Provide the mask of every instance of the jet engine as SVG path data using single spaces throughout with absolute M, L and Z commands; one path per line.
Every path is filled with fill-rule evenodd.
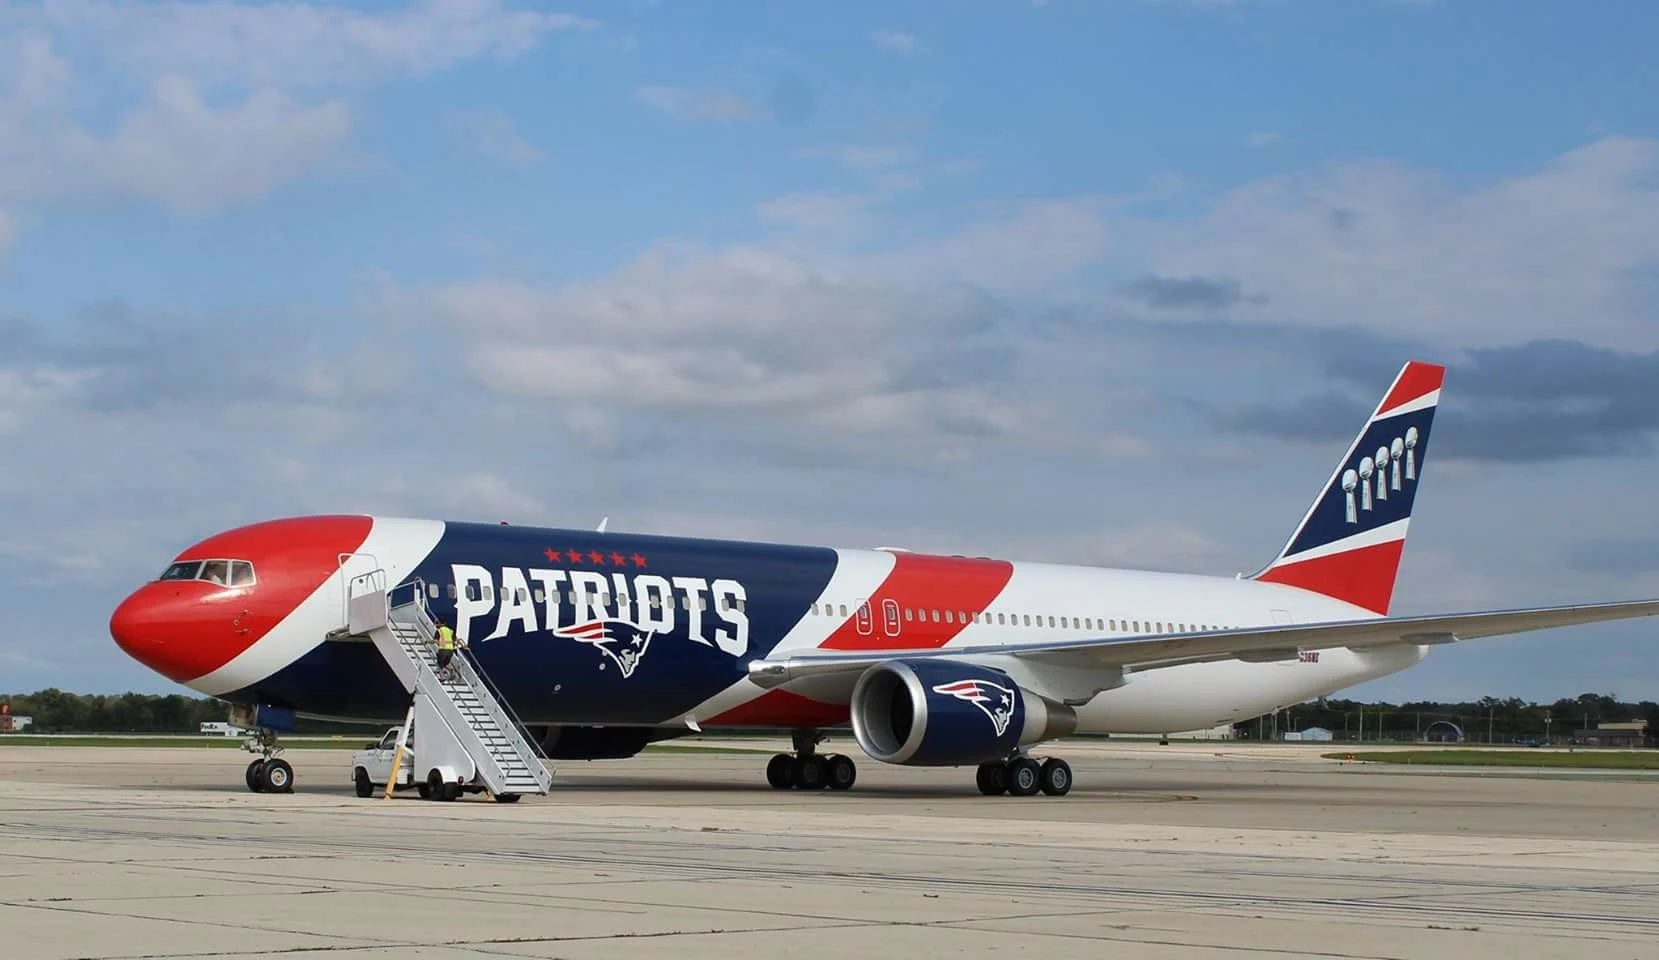
M 950 660 L 896 659 L 869 666 L 856 683 L 850 702 L 851 723 L 858 743 L 869 756 L 882 762 L 904 765 L 955 766 L 1004 759 L 1017 747 L 1071 734 L 1078 720 L 1071 708 L 1020 688 L 1005 672 L 981 665 Z

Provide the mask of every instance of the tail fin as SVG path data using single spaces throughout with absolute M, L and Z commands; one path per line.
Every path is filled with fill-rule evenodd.
M 1252 579 L 1299 587 L 1383 614 L 1388 612 L 1445 372 L 1445 367 L 1414 361 L 1406 364 L 1275 561 Z

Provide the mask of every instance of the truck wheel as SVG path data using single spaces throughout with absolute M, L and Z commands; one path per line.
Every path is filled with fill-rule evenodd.
M 356 794 L 359 798 L 368 798 L 373 795 L 374 787 L 365 768 L 359 767 L 355 769 L 354 778 Z
M 431 799 L 431 787 L 426 783 L 422 782 L 417 785 L 417 793 L 421 799 Z
M 498 803 L 516 803 L 520 798 L 521 794 L 494 794 L 494 800 Z

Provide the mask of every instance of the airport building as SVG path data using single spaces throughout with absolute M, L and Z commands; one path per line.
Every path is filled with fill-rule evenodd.
M 1657 745 L 1655 739 L 1647 723 L 1642 721 L 1601 723 L 1595 728 L 1575 731 L 1574 738 L 1576 742 L 1587 745 L 1613 747 L 1649 747 Z

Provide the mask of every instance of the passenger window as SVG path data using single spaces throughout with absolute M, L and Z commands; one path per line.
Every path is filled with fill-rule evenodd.
M 545 593 L 541 588 L 534 591 L 533 595 L 535 603 L 543 603 L 545 599 Z
M 955 622 L 953 618 L 953 612 L 948 609 L 944 611 L 944 621 L 947 623 L 951 623 Z
M 935 623 L 941 622 L 941 615 L 939 609 L 933 609 L 931 612 L 931 621 Z
M 448 599 L 453 600 L 457 599 L 457 589 L 454 583 L 447 584 L 447 593 Z
M 914 612 L 912 608 L 904 608 L 904 619 L 908 622 L 913 620 L 913 614 Z
M 252 564 L 245 561 L 233 561 L 231 565 L 231 585 L 237 587 L 251 586 L 255 579 Z
M 226 585 L 229 580 L 228 563 L 222 560 L 211 560 L 204 562 L 200 579 L 219 585 Z
M 1031 619 L 1030 615 L 1024 615 L 1024 626 L 1031 626 Z
M 435 583 L 429 583 L 427 586 L 428 594 L 429 598 L 436 599 L 439 597 L 439 586 Z

